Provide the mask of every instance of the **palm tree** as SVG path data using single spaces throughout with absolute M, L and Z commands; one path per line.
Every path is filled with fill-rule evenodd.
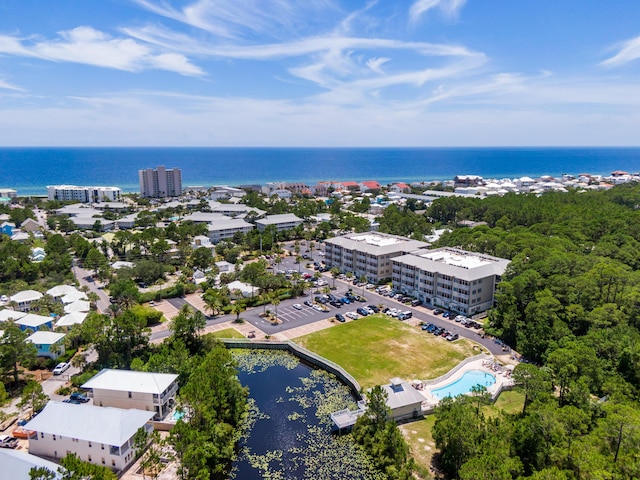
M 232 314 L 236 314 L 236 323 L 240 323 L 240 314 L 246 310 L 246 309 L 245 305 L 236 301 L 232 306 L 231 308 L 231 312 Z
M 340 274 L 340 269 L 336 267 L 332 267 L 334 268 L 331 268 L 330 272 L 333 278 L 333 289 L 337 288 L 335 286 L 335 284 L 336 279 Z
M 271 299 L 271 304 L 274 306 L 275 310 L 275 321 L 277 324 L 277 318 L 278 316 L 277 311 L 277 307 L 280 303 L 280 300 L 278 295 L 276 294 L 275 293 Z
M 203 295 L 203 299 L 205 303 L 205 307 L 208 312 L 215 317 L 220 311 L 223 305 L 222 299 L 220 295 L 216 292 L 214 290 L 210 289 Z

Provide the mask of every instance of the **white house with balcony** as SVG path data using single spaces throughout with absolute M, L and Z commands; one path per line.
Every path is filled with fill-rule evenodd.
M 82 388 L 90 391 L 95 406 L 112 407 L 130 409 L 132 408 L 152 412 L 154 420 L 163 420 L 175 405 L 175 398 L 178 388 L 177 375 L 171 374 L 110 369 L 104 369 L 83 385 Z
M 31 305 L 33 302 L 42 298 L 43 294 L 39 292 L 32 290 L 24 290 L 10 297 L 11 302 L 15 302 L 17 305 L 17 310 L 21 311 L 26 312 L 30 311 Z
M 29 453 L 42 457 L 58 460 L 74 452 L 81 460 L 98 465 L 102 465 L 117 471 L 122 471 L 135 461 L 136 455 L 133 438 L 140 427 L 150 433 L 153 429 L 151 422 L 153 412 L 132 409 L 104 408 L 88 405 L 76 405 L 68 403 L 50 401 L 40 413 L 25 425 L 26 429 L 35 431 L 36 435 L 29 440 Z

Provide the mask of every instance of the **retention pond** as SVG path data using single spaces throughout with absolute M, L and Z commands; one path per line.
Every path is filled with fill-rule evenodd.
M 345 408 L 356 409 L 356 402 L 348 388 L 328 372 L 305 364 L 292 354 L 282 351 L 233 349 L 232 353 L 239 366 L 239 378 L 242 384 L 249 388 L 250 414 L 240 441 L 238 458 L 233 466 L 230 478 L 246 480 L 277 479 L 380 479 L 385 478 L 377 472 L 359 446 L 354 443 L 350 435 L 336 436 L 331 433 L 330 413 Z

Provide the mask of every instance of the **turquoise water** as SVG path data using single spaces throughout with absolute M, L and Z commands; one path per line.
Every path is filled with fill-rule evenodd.
M 469 370 L 463 374 L 463 376 L 454 382 L 439 388 L 431 391 L 431 394 L 440 399 L 444 398 L 448 396 L 454 397 L 458 395 L 470 393 L 472 387 L 476 385 L 484 386 L 488 388 L 496 383 L 496 379 L 494 375 L 480 370 Z
M 184 416 L 184 412 L 176 410 L 177 411 L 174 411 L 171 417 L 172 420 L 177 421 L 183 418 Z

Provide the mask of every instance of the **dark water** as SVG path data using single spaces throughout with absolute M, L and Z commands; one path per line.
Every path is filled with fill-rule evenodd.
M 347 407 L 355 408 L 355 402 L 347 387 L 342 384 L 332 375 L 299 362 L 297 358 L 285 352 L 259 352 L 241 353 L 252 357 L 240 360 L 239 378 L 242 384 L 250 388 L 250 398 L 254 403 L 251 426 L 247 435 L 241 440 L 239 459 L 234 465 L 231 478 L 246 480 L 270 478 L 277 479 L 372 479 L 381 478 L 375 471 L 367 458 L 352 441 L 349 435 L 338 437 L 331 434 L 329 412 Z
M 46 195 L 46 185 L 62 184 L 116 186 L 127 192 L 138 191 L 138 170 L 163 165 L 182 169 L 183 185 L 216 185 L 263 184 L 270 181 L 303 181 L 313 184 L 322 180 L 377 180 L 383 184 L 398 181 L 448 180 L 459 174 L 472 174 L 493 178 L 589 173 L 606 175 L 615 170 L 640 171 L 640 148 L 0 148 L 0 187 L 17 189 L 19 195 Z

